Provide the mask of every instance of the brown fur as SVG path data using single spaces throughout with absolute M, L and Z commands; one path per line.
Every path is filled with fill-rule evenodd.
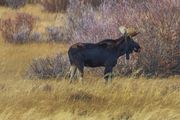
M 73 48 L 84 48 L 85 47 L 83 43 L 77 43 L 71 46 Z

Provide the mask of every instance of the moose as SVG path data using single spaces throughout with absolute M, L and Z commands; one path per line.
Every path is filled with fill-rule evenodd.
M 120 38 L 116 39 L 106 39 L 96 43 L 78 43 L 74 44 L 69 48 L 68 53 L 69 58 L 71 67 L 70 68 L 69 74 L 70 82 L 72 82 L 75 75 L 78 70 L 80 77 L 81 78 L 79 78 L 82 83 L 82 81 L 84 73 L 84 67 L 94 67 L 92 68 L 99 67 L 105 67 L 104 74 L 104 78 L 106 82 L 109 81 L 111 81 L 113 68 L 117 63 L 118 58 L 121 56 L 126 55 L 126 59 L 129 60 L 130 56 L 133 52 L 140 52 L 140 48 L 141 49 L 139 44 L 133 40 L 133 36 L 134 37 L 140 33 L 138 32 L 136 32 L 135 29 L 131 28 L 127 28 L 122 26 L 122 27 L 119 28 L 120 32 L 123 34 Z

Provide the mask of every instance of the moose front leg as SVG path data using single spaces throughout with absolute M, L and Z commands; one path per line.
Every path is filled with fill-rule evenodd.
M 104 77 L 106 84 L 107 82 L 112 80 L 112 73 L 113 67 L 111 66 L 107 66 L 106 68 L 105 66 Z

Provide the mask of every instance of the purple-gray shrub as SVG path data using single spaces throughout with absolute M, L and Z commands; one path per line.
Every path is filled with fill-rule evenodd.
M 24 13 L 17 13 L 15 18 L 0 19 L 0 31 L 4 41 L 9 43 L 20 44 L 31 42 L 39 42 L 42 37 L 41 38 L 41 34 L 35 31 L 34 32 L 34 27 L 36 22 L 36 18 L 30 14 Z
M 53 78 L 60 78 L 65 77 L 66 73 L 67 75 L 67 71 L 69 67 L 69 65 L 68 58 L 62 55 L 63 54 L 59 54 L 54 57 L 55 58 L 51 57 L 41 58 L 35 59 L 33 60 L 27 71 L 27 76 L 30 78 L 44 79 Z
M 27 0 L 5 0 L 6 4 L 7 5 L 12 8 L 18 8 L 24 6 L 26 4 Z

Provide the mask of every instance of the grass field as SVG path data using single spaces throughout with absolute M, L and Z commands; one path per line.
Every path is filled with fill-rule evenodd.
M 115 78 L 111 84 L 105 85 L 103 82 L 102 76 L 96 76 L 85 74 L 85 81 L 83 85 L 79 83 L 69 84 L 67 80 L 53 79 L 44 81 L 42 80 L 30 80 L 25 77 L 25 73 L 29 65 L 34 58 L 50 56 L 53 56 L 60 52 L 66 54 L 69 45 L 64 44 L 42 43 L 38 44 L 34 43 L 22 45 L 15 45 L 4 43 L 2 38 L 0 38 L 0 120 L 180 120 L 180 76 L 175 76 L 162 79 L 156 78 L 152 79 L 119 77 Z M 57 23 L 54 19 L 55 15 L 51 15 L 40 10 L 38 5 L 32 8 L 32 6 L 27 6 L 17 11 L 6 8 L 0 7 L 0 17 L 7 17 L 19 11 L 29 12 L 42 18 L 38 27 L 41 32 L 45 26 Z M 62 14 L 62 25 L 66 21 Z

